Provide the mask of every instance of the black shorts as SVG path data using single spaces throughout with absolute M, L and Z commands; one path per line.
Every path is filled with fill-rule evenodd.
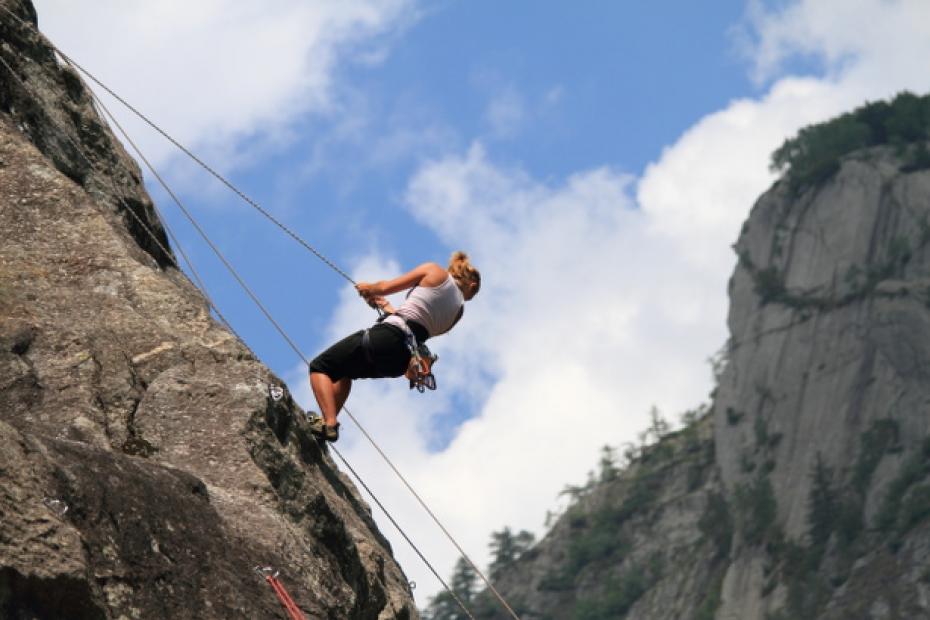
M 337 342 L 317 356 L 310 364 L 310 372 L 318 372 L 328 375 L 334 382 L 346 377 L 353 379 L 366 378 L 399 377 L 406 372 L 410 357 L 404 332 L 399 328 L 393 325 L 381 323 L 370 328 L 369 335 L 370 346 L 367 354 L 362 344 L 362 338 L 365 330 L 360 330 Z

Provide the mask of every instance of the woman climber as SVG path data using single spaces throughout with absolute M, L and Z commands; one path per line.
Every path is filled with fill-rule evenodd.
M 386 313 L 372 328 L 359 331 L 339 341 L 317 356 L 310 364 L 310 383 L 321 413 L 310 417 L 310 431 L 328 441 L 336 441 L 339 437 L 337 415 L 349 396 L 353 379 L 408 376 L 412 386 L 427 375 L 431 378 L 430 365 L 435 358 L 420 356 L 418 349 L 428 338 L 448 332 L 462 316 L 465 302 L 471 300 L 480 288 L 480 274 L 463 251 L 454 252 L 446 269 L 435 263 L 425 263 L 394 279 L 372 283 L 359 282 L 355 288 L 369 305 Z M 410 288 L 404 302 L 395 310 L 384 296 Z

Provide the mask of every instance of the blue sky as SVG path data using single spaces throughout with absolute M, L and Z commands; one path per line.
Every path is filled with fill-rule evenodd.
M 562 486 L 582 480 L 603 445 L 634 441 L 654 404 L 671 419 L 706 400 L 712 385 L 707 359 L 726 341 L 726 283 L 735 263 L 730 247 L 757 196 L 773 182 L 768 154 L 799 128 L 905 89 L 930 90 L 930 5 L 920 0 L 810 0 L 767 2 L 521 2 L 374 0 L 319 2 L 279 0 L 261 6 L 227 1 L 136 3 L 102 0 L 89 8 L 62 0 L 36 0 L 41 27 L 61 48 L 88 67 L 357 279 L 377 279 L 465 248 L 482 271 L 484 287 L 454 332 L 437 340 L 439 391 L 425 396 L 412 396 L 401 382 L 360 382 L 348 404 L 479 562 L 485 562 L 489 533 L 505 525 L 542 534 L 542 522 Z M 344 280 L 128 118 L 125 124 L 307 356 L 374 318 Z M 151 191 L 235 328 L 306 406 L 312 403 L 299 360 L 253 307 L 157 188 Z M 348 423 L 339 446 L 446 574 L 456 555 Z M 400 540 L 394 548 L 422 603 L 439 587 Z
M 407 182 L 421 162 L 481 138 L 496 163 L 518 166 L 534 177 L 556 181 L 582 169 L 606 165 L 637 175 L 670 142 L 698 119 L 733 99 L 754 91 L 733 33 L 746 9 L 740 2 L 716 2 L 712 11 L 680 2 L 645 3 L 634 14 L 616 2 L 591 2 L 587 10 L 567 9 L 560 3 L 443 2 L 426 7 L 416 23 L 406 26 L 392 43 L 384 61 L 374 66 L 357 59 L 336 72 L 339 94 L 354 111 L 351 120 L 323 112 L 294 120 L 292 142 L 232 172 L 235 183 L 297 230 L 320 251 L 346 269 L 372 246 L 389 253 L 404 267 L 426 260 L 443 261 L 451 249 L 400 207 Z M 198 210 L 204 223 L 293 334 L 313 352 L 327 341 L 320 334 L 342 279 L 254 214 L 232 194 L 220 193 Z M 235 326 L 272 368 L 283 375 L 292 368 L 294 354 L 253 312 L 236 287 L 220 285 L 211 289 Z M 164 211 L 209 282 L 223 282 L 227 277 L 171 203 Z M 194 192 L 189 199 L 196 209 L 203 200 Z M 383 158 L 371 150 L 390 151 Z M 160 205 L 167 201 L 155 188 Z M 250 139 L 239 146 L 248 152 Z

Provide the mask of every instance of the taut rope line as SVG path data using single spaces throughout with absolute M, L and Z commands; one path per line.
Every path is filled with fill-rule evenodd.
M 328 259 L 230 182 L 177 141 L 82 66 L 46 39 L 49 46 L 70 66 L 76 68 L 222 183 L 353 285 L 355 281 Z M 198 232 L 252 300 L 305 364 L 309 367 L 309 361 L 248 286 L 203 230 L 106 107 L 91 90 L 92 98 L 119 130 L 164 189 L 172 198 Z M 456 548 L 513 618 L 519 620 L 515 612 L 435 515 L 393 463 L 351 412 L 344 408 L 352 420 Z M 331 446 L 363 486 L 437 578 L 470 617 L 468 610 L 403 531 L 383 506 L 335 447 Z M 209 303 L 232 332 L 237 335 L 210 299 L 201 283 L 201 287 Z M 127 209 L 162 248 L 156 237 L 134 212 Z M 5 7 L 0 6 L 3 11 L 25 26 L 32 27 Z M 94 167 L 81 149 L 77 147 L 89 164 Z M 193 269 L 192 264 L 178 245 L 183 255 Z M 18 78 L 9 66 L 4 62 L 11 74 Z M 166 251 L 166 256 L 171 257 L 170 253 Z
M 437 579 L 456 601 L 470 619 L 475 620 L 471 613 L 397 522 L 346 459 L 334 446 L 330 446 L 400 533 Z M 165 218 L 159 212 L 163 225 L 171 238 L 176 243 L 178 248 L 198 282 L 201 290 L 209 305 L 230 331 L 245 345 L 245 341 L 233 328 L 208 294 L 194 266 L 171 230 Z M 151 238 L 172 264 L 183 274 L 183 271 L 177 261 L 149 227 L 132 209 L 125 208 Z M 92 92 L 93 102 L 102 109 L 107 117 L 112 121 L 158 179 L 163 183 L 161 178 L 144 157 L 106 107 Z M 84 152 L 83 147 L 75 142 L 65 130 L 63 135 L 81 157 L 93 170 L 97 167 Z M 0 55 L 0 62 L 23 89 L 29 95 L 29 89 L 4 58 Z M 115 196 L 122 194 L 108 175 L 102 175 L 110 181 Z M 177 200 L 175 196 L 168 187 L 164 186 L 165 190 Z M 233 272 L 231 265 L 223 259 L 224 264 Z M 295 350 L 306 362 L 306 359 L 295 346 Z M 293 342 L 281 330 L 288 343 Z M 214 251 L 219 252 L 211 242 L 207 239 Z M 269 319 L 277 326 L 276 322 L 266 313 Z M 192 222 L 199 230 L 203 233 L 196 222 Z M 244 283 L 237 275 L 237 279 L 245 287 Z M 9 13 L 4 6 L 0 8 Z
M 73 66 L 103 89 L 134 114 L 151 127 L 232 191 L 248 204 L 254 208 L 345 279 L 354 285 L 355 281 L 350 276 L 256 202 L 234 185 L 222 175 L 207 164 L 182 144 L 176 140 L 133 106 L 113 91 L 95 76 L 56 47 L 52 46 L 55 50 L 68 64 Z
M 248 286 L 218 248 L 212 242 L 187 209 L 148 160 L 107 108 L 96 96 L 92 95 L 97 103 L 104 111 L 108 119 L 114 124 L 136 153 L 155 177 L 164 190 L 169 194 L 191 223 L 253 301 L 300 358 L 309 366 L 309 362 L 302 352 Z M 456 600 L 468 616 L 474 620 L 473 616 L 439 574 L 394 518 L 346 459 L 331 443 L 332 449 L 357 479 L 403 537 L 444 587 Z
M 117 100 L 234 192 L 350 282 L 355 284 L 354 280 L 255 202 L 154 123 L 86 70 L 58 50 L 58 52 L 68 63 L 73 65 L 104 89 Z M 343 407 L 350 418 L 415 498 L 444 534 L 513 618 L 519 620 L 519 617 L 487 577 L 465 552 L 461 546 L 358 420 L 347 408 Z M 189 213 L 141 153 L 134 143 L 133 147 L 162 185 L 212 248 L 277 330 L 309 368 L 310 363 L 235 271 L 192 218 Z M 130 143 L 131 139 L 108 111 L 108 116 Z M 98 105 L 104 105 L 98 101 Z

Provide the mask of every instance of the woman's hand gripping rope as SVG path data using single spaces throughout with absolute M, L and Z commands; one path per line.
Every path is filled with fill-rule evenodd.
M 377 284 L 363 282 L 359 282 L 355 287 L 359 294 L 369 306 L 379 311 L 379 314 L 390 314 L 394 312 L 394 308 L 386 298 L 378 292 Z

